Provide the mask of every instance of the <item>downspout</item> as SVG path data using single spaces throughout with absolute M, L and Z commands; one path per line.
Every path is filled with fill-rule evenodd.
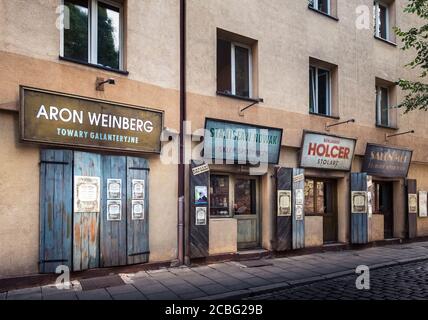
M 184 265 L 184 252 L 185 230 L 184 226 L 185 218 L 185 178 L 184 149 L 184 122 L 186 119 L 186 0 L 180 0 L 180 133 L 179 140 L 180 148 L 179 153 L 178 176 L 178 261 L 180 265 Z

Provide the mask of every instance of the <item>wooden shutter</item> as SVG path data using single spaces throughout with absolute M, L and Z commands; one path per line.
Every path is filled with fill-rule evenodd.
M 100 213 L 98 212 L 86 213 L 74 212 L 74 223 L 73 258 L 73 266 L 74 271 L 86 270 L 99 267 L 99 225 Z M 97 177 L 101 178 L 101 155 L 97 154 L 82 152 L 74 152 L 74 177 L 79 176 Z
M 407 202 L 406 200 L 407 206 L 407 217 L 408 233 L 408 237 L 409 239 L 413 239 L 417 237 L 417 213 L 413 213 L 409 212 L 409 210 L 408 195 L 413 194 L 417 194 L 417 180 L 409 179 L 407 181 Z
M 120 156 L 102 156 L 103 182 L 102 195 L 101 199 L 102 203 L 102 211 L 100 219 L 100 266 L 105 267 L 127 265 L 127 213 L 127 203 L 126 196 L 127 182 L 126 178 L 127 168 L 127 164 L 126 157 Z M 117 201 L 121 201 L 121 217 L 120 221 L 108 221 L 108 205 L 109 201 Z M 119 179 L 121 183 L 120 197 L 108 197 L 108 179 Z
M 136 264 L 145 263 L 149 261 L 149 191 L 149 163 L 147 160 L 140 158 L 128 157 L 127 160 L 127 256 L 127 264 Z M 136 199 L 133 195 L 133 180 L 144 180 L 144 206 L 143 204 L 144 215 L 144 219 L 137 218 L 133 218 L 133 201 L 141 201 L 141 199 Z
M 58 265 L 65 265 L 71 268 L 72 264 L 72 176 L 72 167 L 73 155 L 72 151 L 62 150 L 41 150 L 40 178 L 40 249 L 39 253 L 40 259 L 40 273 L 53 273 Z
M 293 169 L 293 183 L 292 181 L 293 188 L 293 202 L 292 227 L 292 245 L 293 249 L 301 249 L 305 247 L 305 223 L 304 200 L 304 192 L 305 184 L 304 169 L 295 168 L 297 169 Z M 303 192 L 303 200 L 302 204 L 297 204 L 296 193 L 298 192 Z M 302 218 L 297 220 L 297 211 L 300 207 L 302 211 Z
M 276 233 L 275 250 L 279 251 L 292 250 L 292 215 L 278 215 L 278 191 L 286 191 L 292 193 L 293 169 L 278 167 L 276 173 L 276 209 L 274 213 L 276 218 Z
M 195 187 L 198 186 L 206 187 L 208 191 L 210 190 L 209 179 L 210 175 L 208 171 L 194 176 L 192 170 L 190 170 L 190 206 L 189 204 L 190 211 L 190 258 L 201 258 L 209 256 L 209 205 L 203 205 L 195 204 Z M 196 207 L 202 207 L 206 208 L 206 225 L 196 225 Z M 203 162 L 198 162 L 192 161 L 191 165 L 191 169 L 200 166 L 204 164 Z M 208 202 L 209 200 L 209 193 L 208 196 Z
M 351 243 L 356 244 L 365 244 L 369 242 L 369 221 L 368 212 L 358 213 L 352 213 L 352 192 L 357 192 L 359 191 L 368 193 L 367 178 L 367 173 L 351 173 Z

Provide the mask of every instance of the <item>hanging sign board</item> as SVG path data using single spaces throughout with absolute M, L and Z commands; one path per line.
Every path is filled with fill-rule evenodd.
M 304 131 L 303 142 L 301 152 L 301 167 L 308 168 L 312 168 L 330 170 L 347 171 L 351 171 L 352 162 L 354 155 L 356 140 L 354 139 L 316 133 L 314 132 Z
M 369 175 L 390 178 L 403 178 L 407 177 L 412 157 L 412 151 L 410 150 L 372 144 L 367 144 L 363 167 L 362 171 L 368 173 Z
M 78 176 L 74 176 L 74 212 L 79 213 L 96 213 L 100 212 L 100 177 Z
M 233 163 L 246 164 L 257 164 L 261 163 L 278 164 L 282 139 L 283 130 L 281 129 L 264 127 L 253 125 L 228 121 L 212 119 L 206 119 L 205 128 L 209 135 L 204 137 L 204 158 L 214 160 L 225 160 Z
M 136 152 L 161 153 L 161 143 L 160 139 L 163 128 L 163 112 L 144 108 L 92 99 L 52 92 L 43 90 L 21 87 L 21 107 L 20 111 L 21 139 L 25 141 L 54 145 L 116 150 Z

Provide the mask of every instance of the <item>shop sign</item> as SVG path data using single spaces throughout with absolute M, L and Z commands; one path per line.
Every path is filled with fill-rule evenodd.
M 345 138 L 336 136 L 320 134 L 313 132 L 305 131 L 304 134 L 301 152 L 301 167 L 331 170 L 347 171 L 351 171 L 352 162 L 356 143 L 356 139 Z
M 261 163 L 278 164 L 282 139 L 283 130 L 281 129 L 264 127 L 228 121 L 212 119 L 206 119 L 205 128 L 209 133 L 209 136 L 205 136 L 204 143 L 204 158 L 214 160 L 224 160 L 242 164 L 257 164 Z
M 21 87 L 21 108 L 20 112 L 21 138 L 24 141 L 55 145 L 114 150 L 124 150 L 135 152 L 160 153 L 161 145 L 160 139 L 163 128 L 163 112 L 127 105 L 86 98 L 36 89 Z
M 203 164 L 203 165 L 196 167 L 192 168 L 192 172 L 194 176 L 196 176 L 206 172 L 208 172 L 210 171 L 209 166 L 208 164 Z
M 362 171 L 370 174 L 368 175 L 391 178 L 403 178 L 407 177 L 412 157 L 412 151 L 410 150 L 377 145 L 373 144 L 367 144 L 366 152 Z

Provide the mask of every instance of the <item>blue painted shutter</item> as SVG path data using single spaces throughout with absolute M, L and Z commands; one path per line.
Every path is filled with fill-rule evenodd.
M 129 157 L 127 159 L 127 256 L 127 264 L 137 264 L 149 262 L 149 180 L 149 163 L 147 160 L 139 158 Z M 144 192 L 144 220 L 133 220 L 132 215 L 132 203 L 133 199 L 132 190 L 132 181 L 135 179 L 140 180 L 144 180 L 145 191 Z
M 296 220 L 296 210 L 297 206 L 296 201 L 296 190 L 301 189 L 304 191 L 305 184 L 304 173 L 305 173 L 304 169 L 296 168 L 293 170 L 293 194 L 292 198 L 293 208 L 292 219 L 293 217 L 292 226 L 292 245 L 293 249 L 301 249 L 305 247 L 305 221 L 304 202 L 303 198 L 303 220 Z M 299 181 L 294 181 L 297 176 L 303 176 L 303 179 L 299 179 Z
M 289 168 L 285 168 L 279 167 L 276 172 L 276 189 L 277 193 L 275 197 L 276 203 L 274 214 L 276 222 L 276 232 L 275 251 L 284 251 L 292 249 L 292 216 L 278 216 L 277 212 L 278 212 L 277 204 L 278 202 L 278 190 L 285 190 L 292 191 L 293 169 Z
M 96 212 L 90 213 L 76 213 L 75 211 L 74 217 L 73 264 L 73 270 L 77 271 L 95 268 L 99 267 L 99 218 L 100 213 Z M 101 177 L 101 155 L 83 152 L 74 152 L 74 176 L 82 176 Z
M 61 150 L 41 150 L 40 178 L 40 249 L 39 253 L 40 259 L 40 273 L 51 273 L 55 272 L 56 267 L 60 265 L 65 265 L 71 268 L 72 264 L 72 171 L 73 151 Z
M 369 242 L 369 233 L 370 223 L 368 213 L 352 213 L 352 207 L 351 210 L 351 244 L 365 244 Z M 361 191 L 368 192 L 367 179 L 367 173 L 351 173 L 351 198 L 353 191 Z
M 127 183 L 126 176 L 127 168 L 126 157 L 114 156 L 103 156 L 102 159 L 103 183 L 101 202 L 102 200 L 102 210 L 100 220 L 100 267 L 107 267 L 127 265 L 127 252 L 126 248 L 127 242 L 126 234 L 127 230 L 126 199 L 126 193 Z M 107 213 L 108 211 L 107 206 L 108 198 L 107 189 L 108 185 L 107 183 L 108 179 L 121 179 L 121 196 L 122 206 L 121 208 L 122 212 L 120 221 L 108 221 Z

